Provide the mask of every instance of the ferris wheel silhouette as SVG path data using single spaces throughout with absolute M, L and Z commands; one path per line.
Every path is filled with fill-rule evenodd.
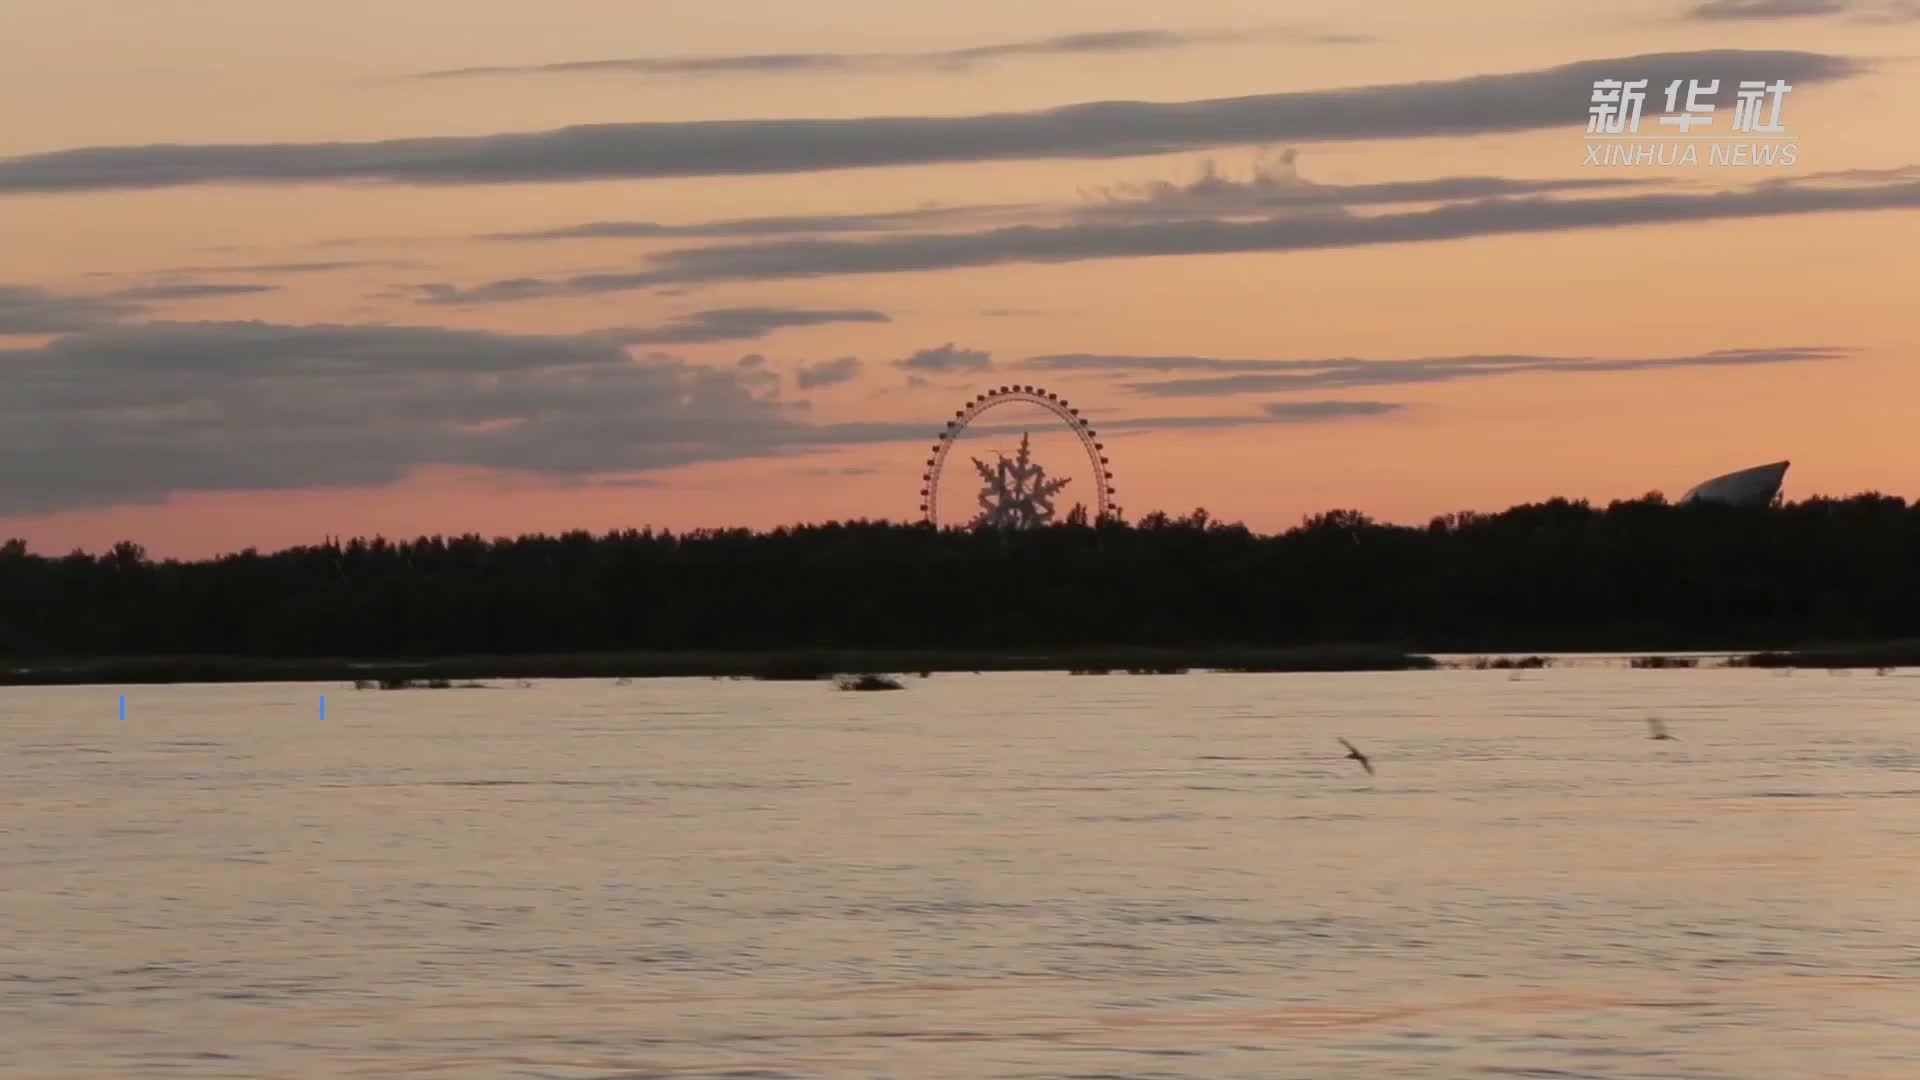
M 938 529 L 943 525 L 940 508 L 940 486 L 947 459 L 960 435 L 981 415 L 994 408 L 1014 403 L 1035 404 L 1048 412 L 1073 433 L 1087 454 L 1093 479 L 1094 522 L 1101 523 L 1119 517 L 1122 510 L 1114 502 L 1113 474 L 1096 430 L 1067 399 L 1035 385 L 1000 386 L 976 395 L 948 421 L 926 459 L 920 507 L 924 522 Z M 1025 438 L 1017 457 L 1010 462 L 1003 454 L 995 467 L 975 460 L 975 464 L 987 486 L 980 515 L 968 519 L 970 524 L 992 524 L 1004 527 L 1022 527 L 1051 521 L 1051 496 L 1066 486 L 1066 480 L 1046 480 L 1043 470 L 1031 462 Z

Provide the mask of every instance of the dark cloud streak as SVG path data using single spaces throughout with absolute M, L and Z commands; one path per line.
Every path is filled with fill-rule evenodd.
M 914 71 L 964 72 L 984 63 L 1014 58 L 1045 56 L 1081 56 L 1174 50 L 1204 44 L 1243 40 L 1249 35 L 1218 32 L 1186 32 L 1140 29 L 1071 34 L 1033 40 L 924 52 L 800 52 L 678 57 L 630 57 L 524 65 L 480 66 L 425 72 L 413 78 L 435 80 L 509 76 L 618 74 L 657 77 L 726 75 L 764 75 Z M 1353 44 L 1371 39 L 1356 35 L 1297 30 L 1280 32 L 1294 39 L 1317 44 Z
M 383 182 L 418 184 L 483 184 L 790 173 L 864 167 L 987 161 L 1124 157 L 1290 141 L 1393 139 L 1512 132 L 1583 125 L 1594 79 L 1627 75 L 1661 83 L 1671 79 L 1785 79 L 1799 86 L 1840 78 L 1866 70 L 1856 59 L 1806 52 L 1721 50 L 1584 61 L 1547 69 L 1445 80 L 1171 103 L 1099 102 L 1035 112 L 948 117 L 893 117 L 675 122 L 591 125 L 541 132 L 390 140 L 377 142 L 262 145 L 159 145 L 79 148 L 0 160 L 0 194 L 164 188 L 206 183 Z
M 1689 20 L 1706 22 L 1761 21 L 1851 15 L 1854 22 L 1883 25 L 1920 21 L 1920 0 L 1706 0 L 1695 5 L 1685 14 Z
M 115 298 L 136 302 L 152 302 L 214 298 L 259 294 L 276 291 L 278 286 L 256 283 L 174 283 L 128 288 L 114 294 Z
M 846 356 L 832 360 L 801 366 L 795 376 L 796 386 L 801 389 L 821 389 L 849 382 L 857 377 L 863 365 L 856 357 Z
M 1622 177 L 1514 178 L 1480 175 L 1352 184 L 1319 183 L 1300 176 L 1296 167 L 1297 151 L 1290 149 L 1256 164 L 1245 181 L 1225 175 L 1214 161 L 1204 163 L 1200 176 L 1186 185 L 1164 180 L 1113 185 L 1093 192 L 1095 199 L 1075 214 L 1080 220 L 1095 222 L 1157 221 L 1195 218 L 1263 216 L 1306 211 L 1336 211 L 1355 206 L 1442 202 L 1657 185 L 1666 182 L 1663 178 Z
M 1053 264 L 1113 258 L 1296 251 L 1453 240 L 1479 237 L 1772 217 L 1800 214 L 1920 208 L 1920 180 L 1841 185 L 1813 181 L 1769 181 L 1745 190 L 1700 194 L 1657 193 L 1573 199 L 1497 198 L 1447 204 L 1432 209 L 1361 216 L 1271 218 L 1251 221 L 1203 219 L 1048 227 L 1022 226 L 959 234 L 918 234 L 869 240 L 786 241 L 673 250 L 657 255 L 649 269 L 557 279 L 517 279 L 450 293 L 462 302 L 490 302 L 546 296 L 586 295 L 671 285 L 958 269 L 1022 263 Z
M 876 232 L 937 225 L 974 222 L 988 216 L 1034 209 L 1026 206 L 980 205 L 959 207 L 928 207 L 897 211 L 829 215 L 756 217 L 681 224 L 669 224 L 646 221 L 599 221 L 544 230 L 489 234 L 481 239 L 503 241 L 531 241 L 577 239 L 631 239 L 697 237 L 747 237 L 817 233 Z
M 920 350 L 907 357 L 895 361 L 894 366 L 903 370 L 916 373 L 978 372 L 990 369 L 992 365 L 990 352 L 981 350 L 958 348 L 950 342 L 940 346 Z
M 592 239 L 748 238 L 861 233 L 898 233 L 906 230 L 1017 222 L 1051 225 L 1074 219 L 1086 221 L 1152 221 L 1187 217 L 1244 216 L 1299 210 L 1543 194 L 1654 185 L 1665 181 L 1658 178 L 1597 177 L 1577 178 L 1508 178 L 1482 175 L 1354 184 L 1318 183 L 1301 178 L 1294 169 L 1295 152 L 1290 149 L 1272 161 L 1256 162 L 1251 176 L 1244 180 L 1228 177 L 1210 160 L 1196 180 L 1185 184 L 1163 181 L 1117 184 L 1087 192 L 1091 200 L 1078 207 L 1034 203 L 965 205 L 856 213 L 759 217 L 671 224 L 648 221 L 597 221 L 548 229 L 483 235 L 479 239 L 517 242 Z
M 102 294 L 64 294 L 33 286 L 0 284 L 0 335 L 22 336 L 68 333 L 107 327 L 141 316 L 152 304 L 253 295 L 276 291 L 277 286 L 255 283 L 209 283 L 167 282 L 126 288 Z
M 1704 21 L 1756 20 L 1827 15 L 1845 12 L 1849 7 L 1849 0 L 1707 0 L 1692 8 L 1689 14 L 1691 18 Z
M 693 312 L 657 327 L 616 329 L 602 332 L 602 336 L 626 345 L 690 344 L 757 339 L 782 329 L 842 323 L 888 323 L 891 318 L 882 312 L 864 309 L 820 310 L 762 306 L 711 309 Z
M 85 329 L 113 322 L 135 313 L 138 306 L 128 300 L 111 297 L 57 294 L 38 287 L 0 284 L 0 335 L 34 335 L 63 333 Z
M 1265 415 L 1275 421 L 1306 423 L 1347 418 L 1358 418 L 1378 416 L 1404 411 L 1406 407 L 1403 403 L 1379 401 L 1328 400 L 1324 401 L 1295 401 L 1269 402 L 1261 407 Z
M 1698 354 L 1666 357 L 1617 358 L 1498 354 L 1470 355 L 1394 360 L 1374 360 L 1354 358 L 1254 360 L 1188 356 L 1125 356 L 1094 354 L 1057 354 L 1028 358 L 1018 366 L 1035 370 L 1116 373 L 1195 373 L 1183 378 L 1125 383 L 1128 390 L 1154 397 L 1199 397 L 1424 384 L 1509 375 L 1603 373 L 1697 367 L 1725 367 L 1831 361 L 1851 355 L 1852 349 L 1833 346 L 1788 346 L 1721 350 Z

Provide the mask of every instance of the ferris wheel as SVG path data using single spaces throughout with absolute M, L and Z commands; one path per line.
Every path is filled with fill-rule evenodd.
M 1048 411 L 1074 434 L 1086 453 L 1091 467 L 1094 522 L 1102 522 L 1120 516 L 1121 508 L 1114 504 L 1113 474 L 1096 431 L 1066 399 L 1035 385 L 998 386 L 974 397 L 947 422 L 925 463 L 920 507 L 926 523 L 940 528 L 940 483 L 948 456 L 960 435 L 979 416 L 993 408 L 1016 402 L 1036 405 Z M 1066 479 L 1047 479 L 1043 468 L 1031 461 L 1027 441 L 1024 437 L 1017 457 L 1009 461 L 1003 455 L 997 465 L 973 462 L 985 483 L 980 496 L 981 513 L 969 519 L 969 524 L 991 524 L 1003 527 L 1028 527 L 1052 521 L 1051 497 L 1067 485 Z

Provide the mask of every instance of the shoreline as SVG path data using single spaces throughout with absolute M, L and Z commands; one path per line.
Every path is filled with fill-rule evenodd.
M 1047 671 L 1081 674 L 1174 674 L 1194 670 L 1257 673 L 1376 672 L 1451 669 L 1536 669 L 1553 667 L 1554 658 L 1620 659 L 1640 668 L 1715 667 L 1873 669 L 1920 666 L 1920 640 L 1755 651 L 1717 650 L 1511 652 L 1413 651 L 1366 645 L 1277 648 L 1223 647 L 1128 647 L 1043 650 L 886 649 L 624 652 L 388 659 L 167 656 L 21 659 L 0 661 L 0 686 L 147 685 L 185 683 L 353 682 L 562 678 L 747 678 L 772 681 L 826 680 L 840 675 Z

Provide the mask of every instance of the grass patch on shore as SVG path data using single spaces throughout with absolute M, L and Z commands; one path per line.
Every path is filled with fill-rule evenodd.
M 1752 653 L 1730 659 L 1727 666 L 1773 669 L 1784 668 L 1873 669 L 1887 671 L 1897 668 L 1920 666 L 1920 640 L 1906 640 L 1850 645 L 1821 645 L 1792 650 L 1777 650 Z
M 897 679 L 891 676 L 868 673 L 857 676 L 842 676 L 837 681 L 838 688 L 843 691 L 883 691 L 904 689 L 904 685 Z
M 1699 666 L 1699 658 L 1690 656 L 1655 655 L 1633 657 L 1630 661 L 1630 666 L 1634 669 L 1689 669 Z
M 1521 657 L 1477 657 L 1468 662 L 1465 666 L 1473 670 L 1536 670 L 1548 668 L 1552 662 L 1548 656 L 1530 655 Z

